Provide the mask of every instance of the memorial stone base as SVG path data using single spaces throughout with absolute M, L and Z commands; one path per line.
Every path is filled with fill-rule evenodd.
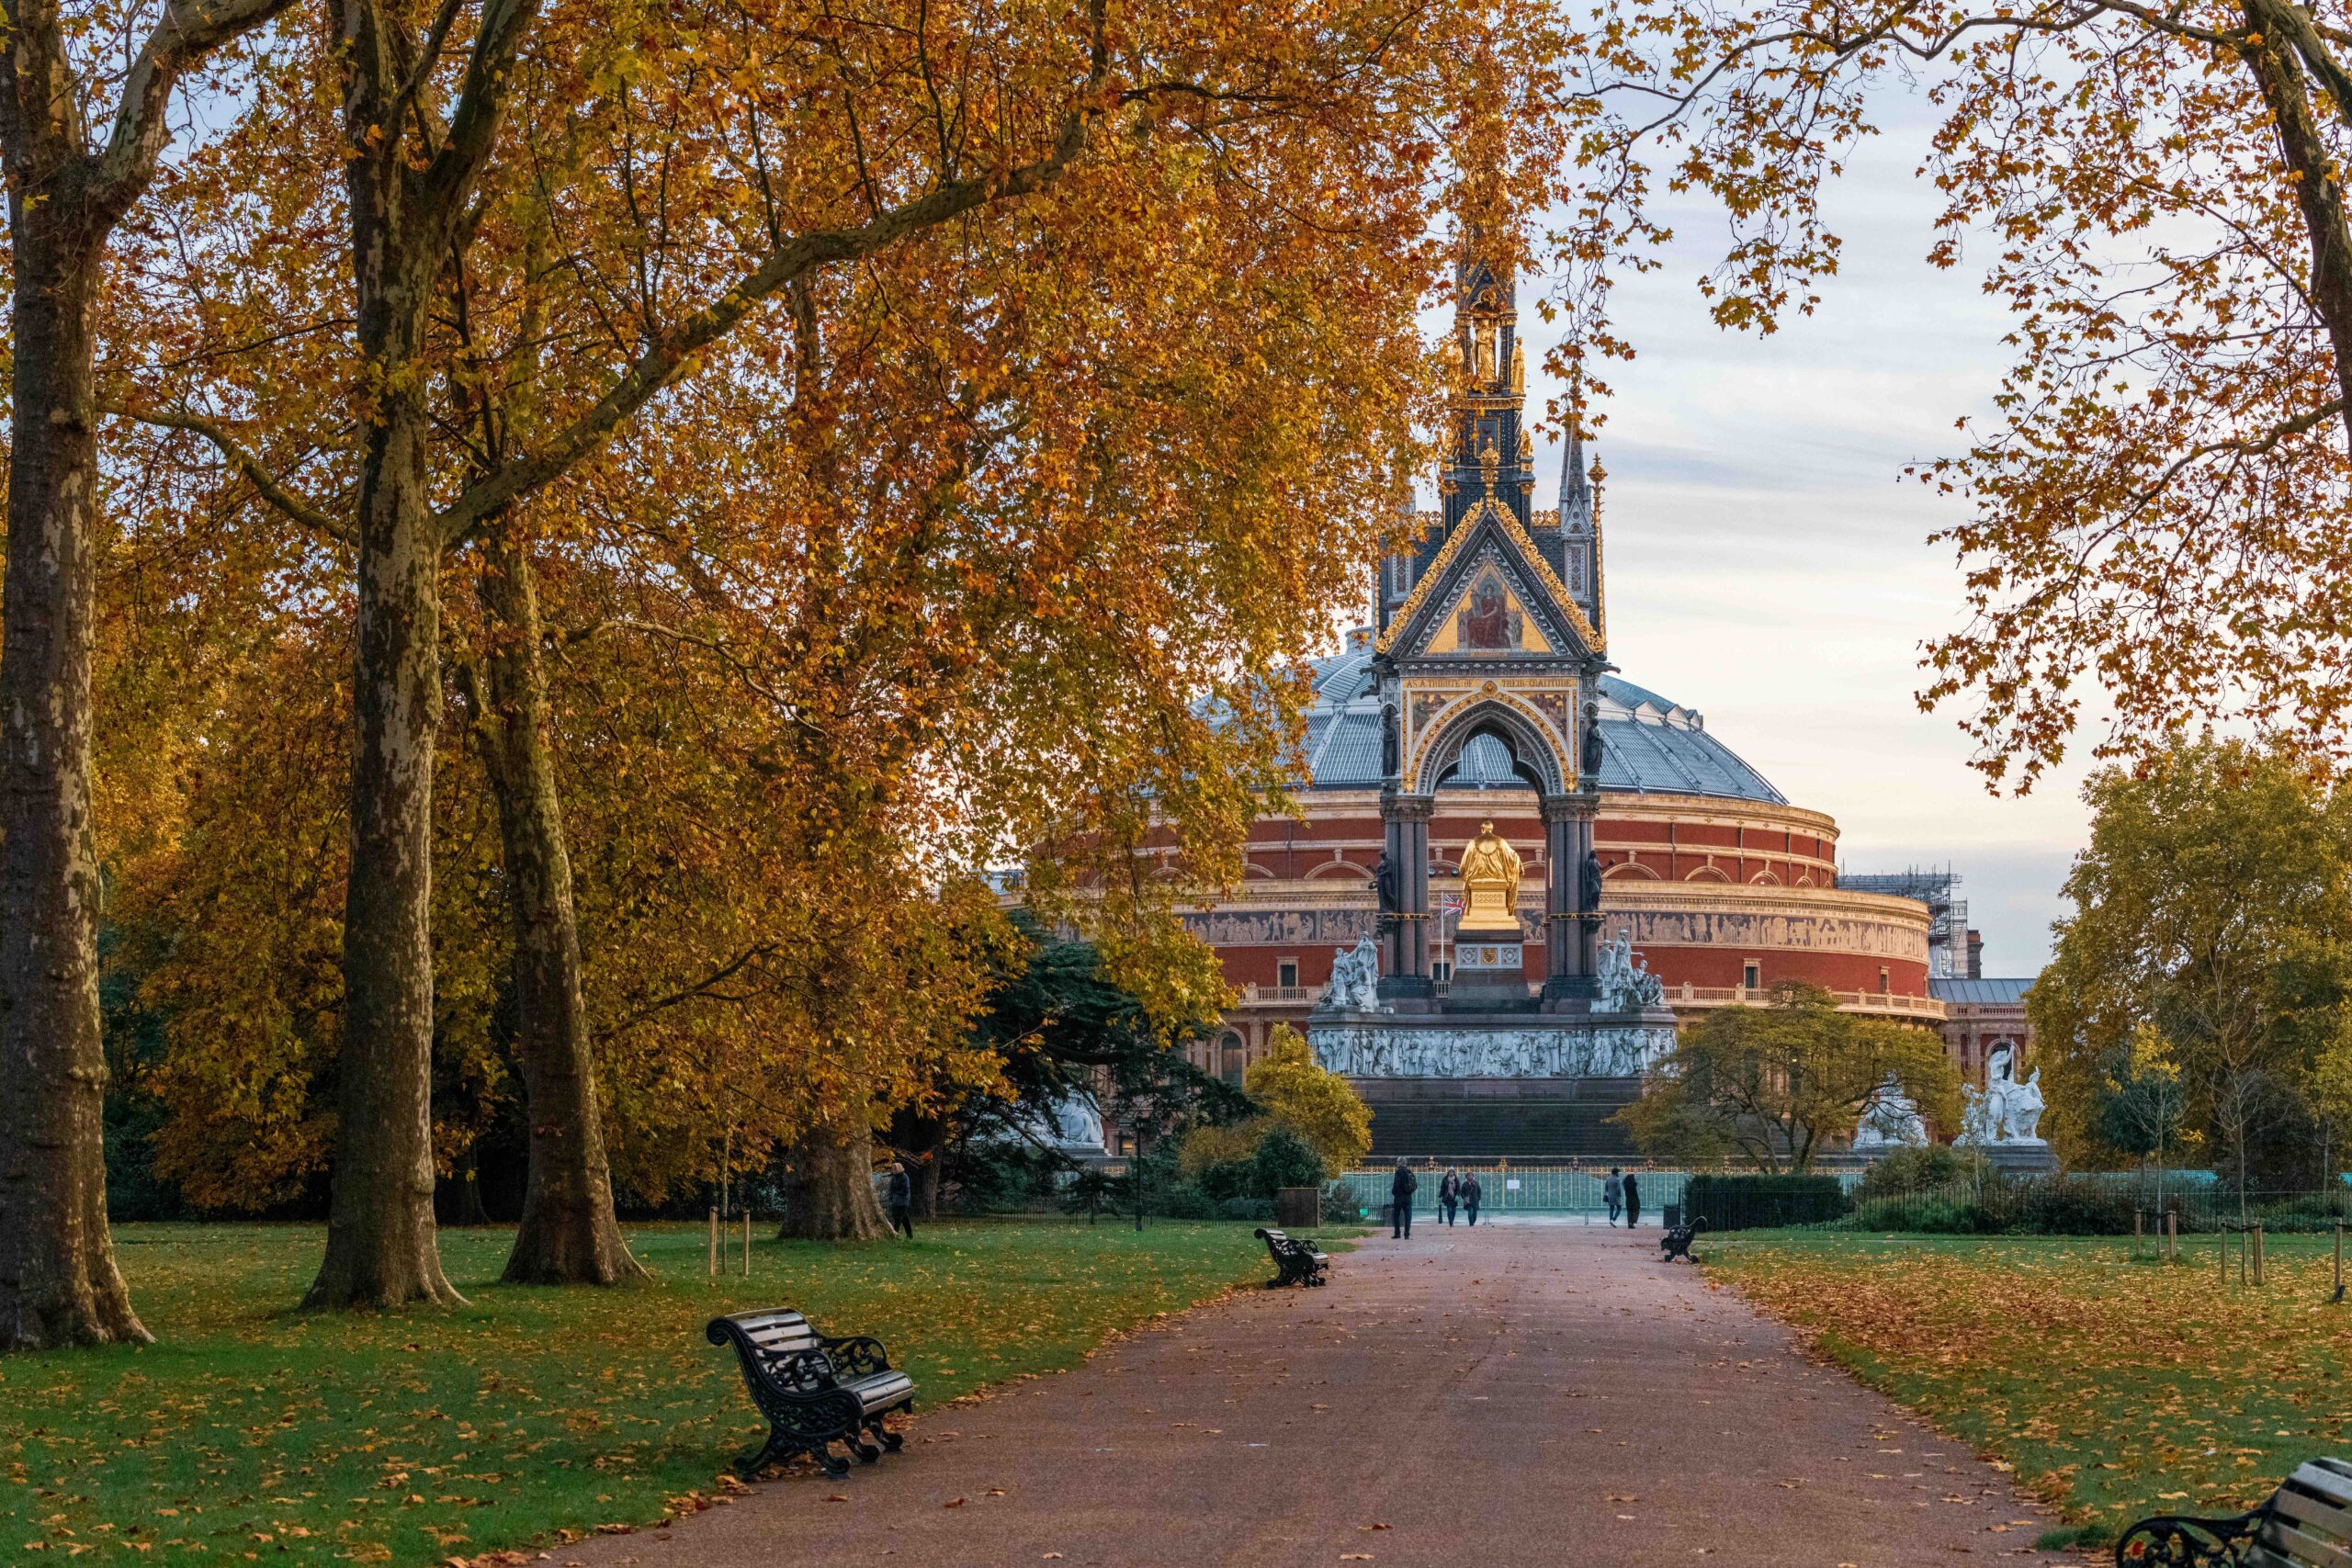
M 1998 1142 L 1984 1145 L 1964 1147 L 1962 1152 L 1981 1152 L 1995 1169 L 2006 1175 L 2031 1176 L 2051 1174 L 2058 1169 L 2058 1162 L 2051 1145 L 2045 1141 L 2037 1140 L 2030 1142 Z
M 1418 1013 L 1322 1011 L 1310 1018 L 1306 1037 L 1323 1066 L 1348 1077 L 1374 1111 L 1374 1156 L 1629 1158 L 1634 1151 L 1629 1135 L 1610 1118 L 1639 1095 L 1643 1077 L 1674 1049 L 1674 1015 L 1663 1008 L 1630 1013 L 1539 1013 L 1522 981 L 1497 992 L 1497 1006 L 1482 1009 L 1464 994 L 1459 968 L 1442 1011 Z

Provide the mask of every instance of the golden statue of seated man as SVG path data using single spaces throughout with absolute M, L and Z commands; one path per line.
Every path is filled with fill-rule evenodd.
M 1465 905 L 1456 931 L 1461 938 L 1493 935 L 1515 942 L 1524 934 L 1516 912 L 1521 871 L 1521 859 L 1508 842 L 1495 832 L 1492 822 L 1487 820 L 1461 860 L 1461 875 Z

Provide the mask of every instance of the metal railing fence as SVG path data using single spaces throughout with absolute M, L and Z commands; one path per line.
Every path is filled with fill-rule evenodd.
M 1718 1231 L 1795 1225 L 1857 1231 L 1938 1235 L 2162 1235 L 2169 1214 L 2179 1235 L 2204 1235 L 2260 1219 L 2269 1235 L 2328 1234 L 2338 1223 L 2352 1223 L 2352 1188 L 2237 1192 L 2196 1173 L 2168 1173 L 2161 1186 L 2148 1173 L 1999 1174 L 1929 1186 L 1877 1190 L 1861 1166 L 1815 1169 L 1812 1180 L 1758 1179 L 1754 1167 L 1631 1164 L 1622 1168 L 1638 1179 L 1644 1224 L 1658 1224 L 1668 1204 L 1689 1209 L 1689 1184 L 1702 1177 L 1735 1178 L 1707 1190 L 1696 1206 Z M 1527 1215 L 1605 1223 L 1607 1164 L 1468 1159 L 1446 1162 L 1409 1161 L 1419 1181 L 1413 1202 L 1417 1216 L 1435 1212 L 1441 1179 L 1448 1169 L 1478 1176 L 1487 1216 Z M 1326 1207 L 1351 1206 L 1370 1223 L 1386 1219 L 1394 1165 L 1362 1166 L 1334 1182 Z
M 1413 1200 L 1417 1215 L 1435 1211 L 1441 1180 L 1447 1170 L 1476 1175 L 1482 1190 L 1482 1213 L 1494 1215 L 1535 1214 L 1605 1222 L 1609 1214 L 1604 1187 L 1611 1167 L 1589 1162 L 1537 1164 L 1471 1160 L 1435 1164 L 1409 1161 L 1419 1185 Z M 1623 1163 L 1621 1168 L 1637 1178 L 1643 1222 L 1658 1223 L 1668 1204 L 1682 1205 L 1688 1182 L 1701 1175 L 1753 1174 L 1752 1168 Z M 1364 1216 L 1374 1221 L 1386 1217 L 1395 1166 L 1363 1166 L 1338 1179 Z M 1861 1179 L 1862 1170 L 1855 1168 L 1820 1173 L 1837 1180 L 1848 1192 Z

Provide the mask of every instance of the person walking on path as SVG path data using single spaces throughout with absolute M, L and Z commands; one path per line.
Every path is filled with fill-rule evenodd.
M 1417 1187 L 1417 1179 L 1403 1157 L 1396 1159 L 1392 1184 L 1392 1239 L 1409 1239 L 1412 1213 L 1412 1198 Z
M 910 1242 L 914 1237 L 911 1223 L 911 1182 L 902 1162 L 895 1160 L 890 1164 L 887 1188 L 887 1200 L 892 1229 Z
M 1456 1168 L 1449 1168 L 1441 1183 L 1438 1194 L 1442 1223 L 1451 1227 L 1455 1222 L 1460 1191 L 1460 1181 Z
M 1477 1222 L 1478 1212 L 1482 1198 L 1482 1187 L 1473 1171 L 1464 1176 L 1459 1190 L 1460 1200 L 1466 1213 L 1467 1224 L 1474 1229 Z
M 1623 1187 L 1627 1225 L 1629 1229 L 1637 1227 L 1640 1214 L 1640 1195 L 1638 1182 L 1634 1174 L 1628 1173 L 1624 1176 Z
M 1624 1181 L 1618 1168 L 1612 1167 L 1603 1184 L 1603 1195 L 1608 1210 L 1610 1225 L 1614 1227 L 1620 1215 L 1624 1194 Z

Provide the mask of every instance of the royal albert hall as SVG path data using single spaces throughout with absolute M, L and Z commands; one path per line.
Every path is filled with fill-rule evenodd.
M 1521 855 L 1526 976 L 1534 995 L 1553 994 L 1547 966 L 1589 964 L 1593 934 L 1545 942 L 1547 929 L 1592 933 L 1591 906 L 1579 886 L 1598 862 L 1600 942 L 1628 935 L 1682 1021 L 1711 1007 L 1764 1001 L 1773 984 L 1795 977 L 1833 991 L 1846 1009 L 1936 1025 L 1947 1012 L 1929 988 L 1930 912 L 1920 901 L 1839 888 L 1835 820 L 1793 803 L 1711 732 L 1699 710 L 1635 684 L 1607 660 L 1600 520 L 1580 443 L 1569 444 L 1555 509 L 1533 508 L 1532 442 L 1521 430 L 1524 374 L 1510 281 L 1464 263 L 1455 348 L 1464 367 L 1455 449 L 1441 481 L 1442 509 L 1419 514 L 1415 546 L 1381 562 L 1373 624 L 1348 633 L 1343 649 L 1318 663 L 1293 815 L 1264 817 L 1252 828 L 1245 882 L 1187 919 L 1217 951 L 1238 998 L 1217 1034 L 1195 1046 L 1197 1066 L 1236 1081 L 1283 1021 L 1302 1030 L 1340 951 L 1380 928 L 1382 855 L 1426 856 L 1426 877 L 1408 874 L 1420 898 L 1383 940 L 1383 995 L 1400 967 L 1442 1006 L 1453 975 L 1451 944 L 1462 854 L 1487 820 Z

